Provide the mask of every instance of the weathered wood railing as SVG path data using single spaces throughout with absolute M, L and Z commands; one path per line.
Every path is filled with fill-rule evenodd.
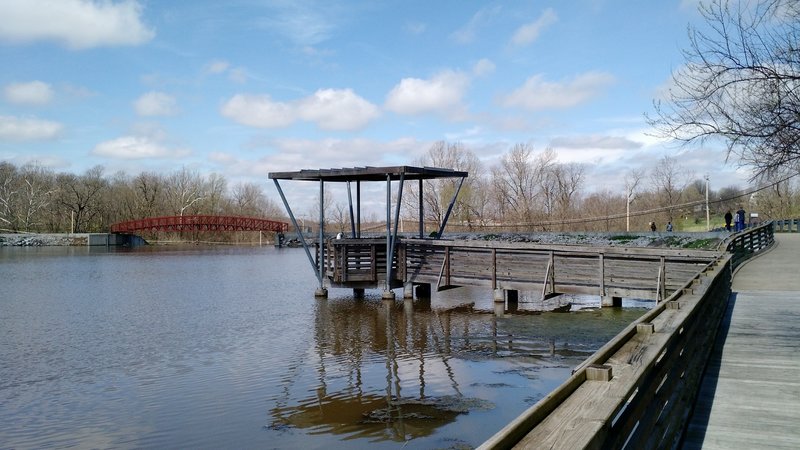
M 775 225 L 774 222 L 768 222 L 764 224 L 756 227 L 748 228 L 741 232 L 735 234 L 726 239 L 720 244 L 719 248 L 725 250 L 733 255 L 732 266 L 734 269 L 753 255 L 771 246 L 774 242 Z
M 485 442 L 481 449 L 530 448 L 675 448 L 679 445 L 729 297 L 734 260 L 739 264 L 751 256 L 768 248 L 774 243 L 774 228 L 772 222 L 732 236 L 722 244 L 729 252 L 724 253 L 708 268 L 690 279 L 667 299 L 630 325 L 577 368 L 568 380 Z
M 507 289 L 541 291 L 543 295 L 566 293 L 606 296 L 663 299 L 678 288 L 688 279 L 705 268 L 719 255 L 715 252 L 681 249 L 657 249 L 622 247 L 600 247 L 520 243 L 405 239 L 403 243 L 405 247 L 404 271 L 407 281 L 429 283 L 435 286 L 484 286 L 496 289 Z
M 336 239 L 328 241 L 326 246 L 325 273 L 333 286 L 362 287 L 375 287 L 377 283 L 385 281 L 386 269 L 386 240 L 382 238 L 369 238 L 367 239 Z M 403 257 L 395 252 L 393 268 L 397 271 L 397 260 Z M 402 276 L 395 273 L 394 280 L 396 286 L 402 280 Z
M 703 270 L 719 256 L 718 252 L 684 249 L 573 246 L 520 243 L 410 239 L 403 239 L 398 245 L 393 264 L 393 283 L 425 283 L 437 288 L 453 286 L 485 286 L 494 289 L 539 291 L 544 296 L 566 293 L 662 300 L 681 287 L 685 281 Z M 374 285 L 385 280 L 385 265 L 386 245 L 384 239 L 338 239 L 328 241 L 325 269 L 332 286 L 351 287 Z
M 688 280 L 683 287 L 629 326 L 575 370 L 569 379 L 483 444 L 484 449 L 511 448 L 517 445 L 533 448 L 672 448 L 678 444 L 686 420 L 691 410 L 697 390 L 730 290 L 730 255 L 725 254 L 705 270 Z

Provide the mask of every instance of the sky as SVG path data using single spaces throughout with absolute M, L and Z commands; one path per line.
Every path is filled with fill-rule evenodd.
M 118 171 L 171 173 L 183 167 L 201 174 L 219 173 L 232 185 L 240 181 L 265 183 L 265 193 L 277 197 L 267 178 L 268 172 L 360 166 L 411 165 L 437 141 L 461 142 L 490 167 L 516 143 L 531 144 L 536 152 L 552 147 L 561 162 L 586 163 L 586 190 L 624 191 L 622 179 L 631 168 L 649 169 L 664 155 L 674 156 L 699 179 L 708 174 L 712 190 L 744 183 L 750 172 L 727 159 L 720 144 L 682 146 L 656 137 L 644 117 L 669 86 L 671 74 L 682 66 L 688 24 L 703 25 L 695 0 L 464 1 L 460 0 L 315 1 L 305 0 L 150 1 L 144 0 L 0 0 L 0 159 L 19 165 L 32 162 L 60 171 L 79 173 L 100 164 L 109 175 Z

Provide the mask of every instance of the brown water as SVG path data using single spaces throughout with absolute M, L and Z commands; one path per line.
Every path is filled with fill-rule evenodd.
M 437 294 L 431 301 L 383 302 L 377 290 L 356 301 L 348 290 L 332 290 L 329 300 L 314 300 L 316 281 L 302 249 L 192 246 L 111 251 L 82 248 L 0 248 L 0 448 L 67 447 L 120 448 L 467 448 L 476 446 L 567 378 L 572 368 L 646 310 L 647 303 L 625 302 L 625 309 L 588 309 L 567 313 L 535 313 L 536 304 L 522 294 L 518 312 L 495 316 L 490 290 L 457 289 Z M 573 298 L 578 308 L 598 300 Z

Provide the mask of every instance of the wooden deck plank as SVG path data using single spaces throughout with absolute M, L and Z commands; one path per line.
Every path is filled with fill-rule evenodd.
M 800 324 L 800 278 L 794 273 L 795 259 L 800 249 L 800 234 L 776 234 L 777 247 L 769 253 L 744 265 L 735 276 L 733 285 L 734 291 L 704 378 L 692 418 L 683 445 L 684 449 L 713 449 L 800 448 Z

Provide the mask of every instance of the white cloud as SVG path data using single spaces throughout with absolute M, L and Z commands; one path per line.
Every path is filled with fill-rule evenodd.
M 143 136 L 123 136 L 116 139 L 101 142 L 91 151 L 91 155 L 120 159 L 166 158 L 176 157 L 180 157 L 188 155 L 190 151 L 183 149 L 170 149 L 153 139 Z
M 205 68 L 205 72 L 213 74 L 220 74 L 225 72 L 230 66 L 229 62 L 222 60 L 214 60 L 207 64 Z
M 245 175 L 263 177 L 265 173 L 280 171 L 292 171 L 304 168 L 349 167 L 368 165 L 377 166 L 393 165 L 400 161 L 406 163 L 423 154 L 430 147 L 431 143 L 417 140 L 413 138 L 402 138 L 390 141 L 378 141 L 364 138 L 346 139 L 329 138 L 320 140 L 308 139 L 269 139 L 259 141 L 257 148 L 270 150 L 268 154 L 255 160 L 242 158 L 235 154 L 227 152 L 215 152 L 209 155 L 209 161 L 225 167 L 225 172 L 237 176 Z
M 539 18 L 532 22 L 519 27 L 515 32 L 511 40 L 512 44 L 519 46 L 523 46 L 528 45 L 535 41 L 539 37 L 543 30 L 558 21 L 558 17 L 554 10 L 548 7 Z
M 221 114 L 241 124 L 262 128 L 282 128 L 287 127 L 293 123 L 296 119 L 293 109 L 289 104 L 281 102 L 275 102 L 267 95 L 255 95 L 237 94 L 226 102 L 222 107 Z
M 478 77 L 486 76 L 494 72 L 496 67 L 494 63 L 490 60 L 485 58 L 478 61 L 473 67 L 473 74 Z
M 585 102 L 599 95 L 609 86 L 615 82 L 613 75 L 601 72 L 589 72 L 577 76 L 573 79 L 560 82 L 547 82 L 540 74 L 527 79 L 523 86 L 515 90 L 501 100 L 502 105 L 508 107 L 520 107 L 528 110 L 559 109 L 572 107 Z
M 329 130 L 347 131 L 361 129 L 381 114 L 378 108 L 349 89 L 320 89 L 310 96 L 290 102 L 276 102 L 266 95 L 253 95 L 237 94 L 222 106 L 221 113 L 225 116 L 242 124 L 262 128 L 280 128 L 287 127 L 300 120 L 315 123 L 320 129 Z
M 249 73 L 245 68 L 241 67 L 237 67 L 229 69 L 228 74 L 228 78 L 232 81 L 241 84 L 245 83 L 251 77 Z
M 63 129 L 63 125 L 57 122 L 33 118 L 22 118 L 11 116 L 0 116 L 0 140 L 26 141 L 33 140 L 48 140 L 53 139 L 59 136 Z
M 362 128 L 380 115 L 377 107 L 356 94 L 350 89 L 339 90 L 331 89 L 317 90 L 313 95 L 299 101 L 297 105 L 298 116 L 308 121 L 317 123 L 320 128 L 326 130 L 353 130 Z
M 5 0 L 0 3 L 0 40 L 15 42 L 56 41 L 72 49 L 83 49 L 102 46 L 137 45 L 147 42 L 155 36 L 155 32 L 141 22 L 142 7 L 138 2 L 130 0 L 114 3 L 107 1 L 83 0 Z
M 460 109 L 463 96 L 470 82 L 469 77 L 462 73 L 451 71 L 446 71 L 438 74 L 432 78 L 427 80 L 415 78 L 404 78 L 390 91 L 385 102 L 385 107 L 389 110 L 400 114 L 411 115 L 435 112 L 445 113 Z
M 492 18 L 500 12 L 501 8 L 499 6 L 495 7 L 482 9 L 476 12 L 467 23 L 457 30 L 450 34 L 450 38 L 457 43 L 462 44 L 468 44 L 474 41 L 477 33 L 481 28 L 485 27 L 491 22 Z
M 165 116 L 174 115 L 177 111 L 176 101 L 174 97 L 162 92 L 152 91 L 142 95 L 134 103 L 134 107 L 137 113 L 142 116 Z
M 44 105 L 50 102 L 53 98 L 53 88 L 48 84 L 38 80 L 29 82 L 13 83 L 4 87 L 4 96 L 7 101 L 15 104 L 26 105 Z
M 249 72 L 243 67 L 233 67 L 228 61 L 222 60 L 213 60 L 204 67 L 204 72 L 208 74 L 218 75 L 227 74 L 228 79 L 239 84 L 245 83 L 248 79 L 252 78 Z
M 566 136 L 556 137 L 551 140 L 551 145 L 555 147 L 571 149 L 581 149 L 585 148 L 604 149 L 637 149 L 643 147 L 643 143 L 631 139 L 623 136 L 601 135 L 581 135 L 577 136 Z
M 256 20 L 261 27 L 271 32 L 277 33 L 290 40 L 300 47 L 313 46 L 327 40 L 332 33 L 336 26 L 335 20 L 338 15 L 337 11 L 339 7 L 336 2 L 327 2 L 317 3 L 293 1 L 267 3 L 269 13 Z

